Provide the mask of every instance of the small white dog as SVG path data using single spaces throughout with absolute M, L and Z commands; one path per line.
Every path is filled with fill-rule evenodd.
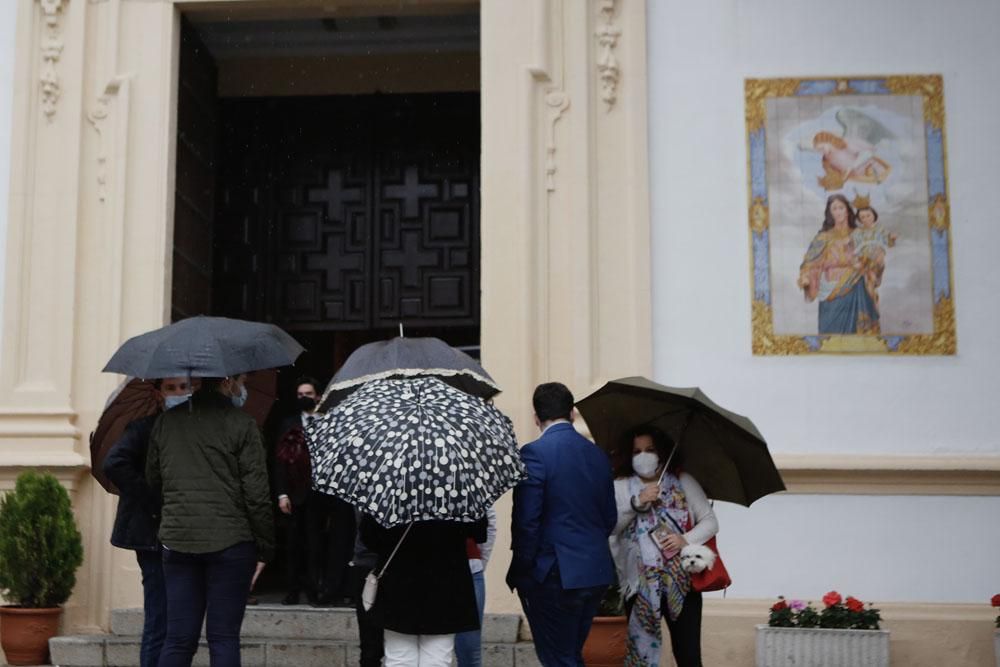
M 684 547 L 680 553 L 682 568 L 689 573 L 698 573 L 711 568 L 714 564 L 716 559 L 716 555 L 710 548 L 700 545 L 689 544 Z

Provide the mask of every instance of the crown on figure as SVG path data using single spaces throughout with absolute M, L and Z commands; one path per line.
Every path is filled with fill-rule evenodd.
M 855 196 L 852 202 L 853 207 L 857 210 L 870 207 L 870 195 L 862 195 L 855 190 Z

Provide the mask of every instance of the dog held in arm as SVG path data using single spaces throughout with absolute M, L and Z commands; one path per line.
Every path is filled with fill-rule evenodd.
M 680 553 L 681 563 L 684 570 L 689 573 L 698 573 L 712 568 L 716 559 L 716 554 L 710 548 L 700 545 L 690 544 L 683 547 Z

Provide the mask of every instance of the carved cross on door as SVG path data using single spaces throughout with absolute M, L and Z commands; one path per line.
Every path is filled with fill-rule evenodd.
M 419 177 L 417 165 L 410 165 L 405 168 L 403 184 L 387 185 L 383 187 L 383 194 L 385 198 L 390 199 L 403 200 L 404 204 L 403 218 L 416 218 L 419 214 L 419 203 L 422 198 L 438 197 L 438 184 L 431 183 L 421 184 Z
M 408 287 L 420 287 L 420 273 L 423 268 L 436 267 L 439 261 L 439 253 L 431 250 L 420 250 L 421 246 L 420 234 L 416 231 L 406 231 L 401 233 L 402 239 L 400 249 L 382 251 L 382 266 L 389 268 L 399 268 L 402 275 L 404 285 Z
M 322 188 L 309 188 L 307 195 L 310 203 L 326 203 L 326 216 L 328 220 L 342 221 L 343 206 L 347 203 L 355 203 L 361 200 L 361 188 L 349 188 L 344 185 L 343 173 L 335 168 L 327 173 L 327 185 Z

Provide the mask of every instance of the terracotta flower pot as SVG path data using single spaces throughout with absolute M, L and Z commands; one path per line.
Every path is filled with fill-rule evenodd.
M 57 634 L 62 611 L 62 607 L 44 608 L 25 608 L 4 606 L 0 608 L 0 643 L 9 665 L 39 665 L 48 663 L 49 655 L 48 640 Z
M 624 662 L 627 637 L 627 616 L 617 617 L 595 617 L 590 631 L 583 648 L 583 658 L 587 667 L 620 667 Z

